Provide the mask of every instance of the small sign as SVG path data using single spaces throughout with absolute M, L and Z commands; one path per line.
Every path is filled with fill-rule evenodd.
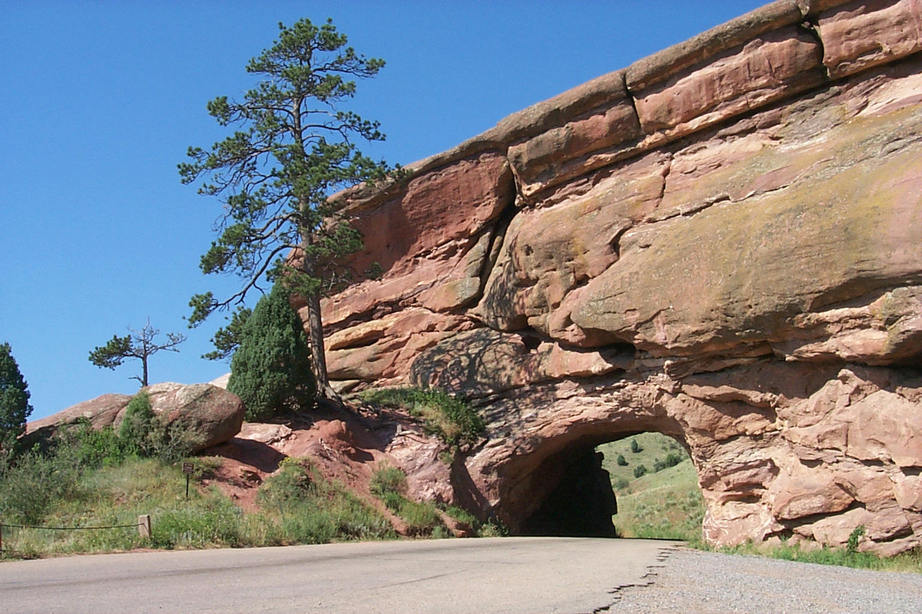
M 185 462 L 182 465 L 182 473 L 188 475 L 192 474 L 194 471 L 194 467 L 193 463 L 189 463 Z

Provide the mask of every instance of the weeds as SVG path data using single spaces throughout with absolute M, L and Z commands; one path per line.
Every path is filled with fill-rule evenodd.
M 403 409 L 413 416 L 422 419 L 424 431 L 436 436 L 450 446 L 475 443 L 485 433 L 485 424 L 482 418 L 465 400 L 438 389 L 393 388 L 366 391 L 362 396 L 364 401 L 388 407 L 397 407 Z
M 101 465 L 98 469 L 84 470 L 77 478 L 70 474 L 65 496 L 62 489 L 40 500 L 41 514 L 32 514 L 31 519 L 40 517 L 43 525 L 76 527 L 126 525 L 131 527 L 100 531 L 56 531 L 4 528 L 5 556 L 28 558 L 52 554 L 119 551 L 142 547 L 177 549 L 219 546 L 232 547 L 316 543 L 352 539 L 383 539 L 396 537 L 387 519 L 334 482 L 327 481 L 306 462 L 286 459 L 280 472 L 266 480 L 258 495 L 264 509 L 254 513 L 244 513 L 215 487 L 193 489 L 187 501 L 184 495 L 184 478 L 178 466 L 163 464 L 160 460 L 131 457 L 119 465 Z M 23 466 L 34 472 L 43 471 L 38 477 L 43 485 L 50 485 L 48 463 L 54 468 L 67 467 L 63 456 L 40 458 Z M 22 488 L 17 492 L 44 495 L 50 492 L 25 479 L 11 481 L 3 480 L 3 502 L 8 505 L 10 484 L 29 484 L 31 489 Z M 134 526 L 140 513 L 152 516 L 152 535 L 150 540 L 142 539 Z M 217 468 L 219 461 L 212 458 L 196 458 L 196 480 Z M 4 511 L 4 521 L 14 523 L 12 514 Z
M 440 528 L 439 535 L 446 529 L 436 507 L 432 504 L 412 501 L 406 498 L 406 475 L 399 468 L 383 465 L 376 470 L 372 477 L 370 486 L 372 493 L 380 499 L 393 512 L 404 520 L 408 526 L 408 532 L 412 535 L 429 535 L 436 537 L 435 531 Z
M 851 543 L 844 548 L 834 548 L 802 549 L 799 544 L 793 544 L 783 541 L 780 545 L 770 546 L 763 544 L 756 545 L 749 543 L 733 547 L 713 549 L 703 544 L 694 545 L 698 549 L 715 551 L 730 554 L 743 554 L 761 556 L 786 560 L 827 565 L 834 565 L 854 568 L 884 571 L 894 571 L 922 573 L 922 548 L 891 557 L 884 558 L 873 554 L 850 549 Z M 861 534 L 853 531 L 855 547 Z

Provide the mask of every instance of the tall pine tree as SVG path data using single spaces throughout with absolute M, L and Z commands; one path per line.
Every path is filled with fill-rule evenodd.
M 208 102 L 208 111 L 220 125 L 238 128 L 230 136 L 206 149 L 189 147 L 189 162 L 178 165 L 183 183 L 202 181 L 199 192 L 219 198 L 226 208 L 220 223 L 221 233 L 200 261 L 204 273 L 234 272 L 244 280 L 240 291 L 221 301 L 209 292 L 192 297 L 190 325 L 198 324 L 214 310 L 237 304 L 268 274 L 274 280 L 284 276 L 285 282 L 307 301 L 310 350 L 317 380 L 324 397 L 337 398 L 328 381 L 320 306 L 321 294 L 337 287 L 344 277 L 342 257 L 361 248 L 361 234 L 350 224 L 342 201 L 331 200 L 331 195 L 360 183 L 384 180 L 394 169 L 359 152 L 357 141 L 383 141 L 378 122 L 369 121 L 342 107 L 357 92 L 355 78 L 373 78 L 384 65 L 384 60 L 358 55 L 330 20 L 318 27 L 305 18 L 288 27 L 281 23 L 278 41 L 247 63 L 246 70 L 262 79 L 237 102 L 222 96 Z

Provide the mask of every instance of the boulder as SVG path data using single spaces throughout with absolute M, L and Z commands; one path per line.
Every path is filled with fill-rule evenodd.
M 195 444 L 192 454 L 230 440 L 240 431 L 245 411 L 243 404 L 237 396 L 211 384 L 200 384 L 186 385 L 175 383 L 160 383 L 143 388 L 149 395 L 153 411 L 168 425 L 178 424 Z M 49 438 L 61 427 L 86 419 L 93 428 L 100 429 L 109 426 L 117 429 L 123 418 L 125 409 L 133 396 L 116 394 L 106 394 L 91 400 L 85 401 L 45 418 L 27 424 L 25 436 L 30 441 Z
M 186 385 L 175 383 L 161 383 L 149 386 L 145 389 L 148 393 L 153 411 L 168 425 L 179 425 L 196 443 L 194 453 L 230 440 L 240 431 L 245 413 L 243 402 L 236 395 L 210 384 L 198 384 Z

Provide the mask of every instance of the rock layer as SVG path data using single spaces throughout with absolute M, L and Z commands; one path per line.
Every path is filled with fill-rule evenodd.
M 523 111 L 452 150 L 410 166 L 411 178 L 376 192 L 349 194 L 368 248 L 352 262 L 359 272 L 378 261 L 385 273 L 324 301 L 332 375 L 342 390 L 396 384 L 433 385 L 468 394 L 490 422 L 484 442 L 464 452 L 451 468 L 452 497 L 485 517 L 495 516 L 518 532 L 557 488 L 566 466 L 594 445 L 639 431 L 660 431 L 681 441 L 691 452 L 707 507 L 703 534 L 713 544 L 726 545 L 778 536 L 842 546 L 856 526 L 866 527 L 861 548 L 890 555 L 922 543 L 922 115 L 922 1 L 782 0 Z

